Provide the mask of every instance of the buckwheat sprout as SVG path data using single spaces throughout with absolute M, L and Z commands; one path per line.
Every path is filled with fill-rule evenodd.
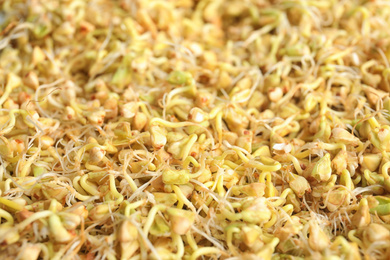
M 206 191 L 209 195 L 213 197 L 214 200 L 218 202 L 220 201 L 218 197 L 216 197 L 220 195 L 218 195 L 211 190 L 213 189 L 208 189 L 204 184 L 196 180 L 192 179 L 190 181 L 198 185 L 204 189 L 204 191 Z
M 54 214 L 52 211 L 51 211 L 45 210 L 47 211 L 42 211 L 35 213 L 23 221 L 18 224 L 17 225 L 18 230 L 23 230 L 27 226 L 33 222 L 40 219 L 43 219 L 50 216 Z
M 46 54 L 46 56 L 53 65 L 54 66 L 56 70 L 60 71 L 62 77 L 64 77 L 65 76 L 63 72 L 58 65 L 56 61 L 55 61 L 52 53 L 45 50 L 42 51 Z
M 99 49 L 99 52 L 105 49 L 107 46 L 111 38 L 113 29 L 113 25 L 111 22 L 108 29 L 108 31 L 107 35 Z
M 5 176 L 7 180 L 6 180 L 4 184 L 5 184 L 5 191 L 12 189 L 10 187 L 11 182 L 14 185 L 18 188 L 22 190 L 27 190 L 17 182 L 14 177 L 9 174 L 9 172 L 5 171 L 4 174 L 4 178 Z
M 180 50 L 183 50 L 184 55 L 185 53 L 186 60 L 189 60 L 191 64 L 195 66 L 196 64 L 196 60 L 193 54 L 189 49 L 184 46 L 177 43 L 165 42 L 162 43 L 174 47 L 175 53 L 180 52 Z
M 0 156 L 0 166 L 1 164 L 0 168 L 1 166 L 0 173 L 0 181 L 3 181 L 4 176 L 7 171 L 6 168 L 7 165 L 6 162 L 5 163 L 1 155 Z
M 142 200 L 136 202 L 130 203 L 129 203 L 126 201 L 125 201 L 127 204 L 124 211 L 124 215 L 127 217 L 131 216 L 130 215 L 131 210 L 133 210 L 145 204 L 146 203 L 146 199 L 142 199 Z
M 99 195 L 100 193 L 95 187 L 88 183 L 87 182 L 88 174 L 84 174 L 80 179 L 80 184 L 83 189 L 90 194 L 94 196 Z
M 6 211 L 2 209 L 0 209 L 0 218 L 4 218 L 7 222 L 6 223 L 2 223 L 2 226 L 10 225 L 11 227 L 14 223 L 14 220 L 11 214 Z
M 161 125 L 170 128 L 179 128 L 189 126 L 197 126 L 203 129 L 204 129 L 208 136 L 212 141 L 212 147 L 215 147 L 214 140 L 214 139 L 210 131 L 206 128 L 199 124 L 190 122 L 180 122 L 174 123 L 176 122 L 171 122 L 158 118 L 155 117 L 149 121 L 149 123 L 151 126 L 156 125 Z
M 217 240 L 208 235 L 204 232 L 200 230 L 195 226 L 192 226 L 191 228 L 194 232 L 199 234 L 205 238 L 209 241 L 220 250 L 224 251 L 224 247 L 219 243 L 218 242 Z
M 156 259 L 161 260 L 160 256 L 156 250 L 156 249 L 148 238 L 147 235 L 145 235 L 143 230 L 139 226 L 139 224 L 132 219 L 130 219 L 131 223 L 137 228 L 138 232 L 142 238 L 142 240 L 146 243 L 148 247 L 152 252 Z
M 196 209 L 192 203 L 186 198 L 181 190 L 178 186 L 174 185 L 171 185 L 172 189 L 177 196 L 179 201 L 180 202 L 181 202 L 185 205 L 190 209 L 195 212 L 196 212 Z
M 11 31 L 8 36 L 3 38 L 0 42 L 0 50 L 4 49 L 9 43 L 11 39 L 15 39 L 19 37 L 24 36 L 20 34 L 21 33 L 25 34 L 23 33 L 25 32 L 19 32 L 19 34 L 19 36 L 17 32 L 17 31 L 27 29 L 32 29 L 33 25 L 34 24 L 28 23 L 23 23 L 19 24 L 11 30 Z
M 136 184 L 132 178 L 127 172 L 127 167 L 128 166 L 124 167 L 122 173 L 124 177 L 129 184 L 131 189 L 132 189 L 133 192 L 136 192 L 138 188 Z M 127 163 L 128 165 L 128 162 Z
M 244 98 L 240 100 L 235 101 L 233 102 L 239 103 L 246 102 L 250 99 L 254 92 L 257 88 L 259 85 L 263 85 L 263 81 L 264 81 L 260 70 L 255 70 L 257 75 L 255 82 L 250 89 L 250 91 L 248 95 Z
M 160 173 L 152 177 L 149 181 L 138 187 L 136 191 L 132 194 L 128 200 L 130 202 L 132 201 L 137 197 L 141 195 L 142 195 L 143 192 L 150 184 L 151 183 L 161 175 Z
M 274 29 L 275 28 L 277 24 L 275 23 L 273 24 L 269 24 L 265 26 L 260 29 L 253 32 L 244 42 L 240 43 L 243 47 L 247 47 L 248 46 L 255 41 L 255 39 L 262 35 L 267 33 Z
M 38 100 L 39 96 L 39 91 L 42 89 L 50 88 L 54 87 L 59 84 L 65 81 L 65 79 L 61 78 L 63 79 L 59 79 L 49 84 L 45 84 L 41 85 L 36 89 L 34 97 L 35 97 L 34 101 L 37 108 L 41 114 L 45 117 L 50 118 L 50 116 L 49 116 L 44 112 L 40 106 L 39 102 L 43 101 L 42 100 Z
M 20 13 L 23 3 L 6 2 L 11 23 L 1 32 L 10 44 L 2 49 L 3 75 L 15 74 L 17 81 L 9 81 L 14 87 L 3 99 L 0 123 L 6 131 L 0 140 L 2 209 L 15 217 L 11 230 L 1 234 L 7 244 L 7 255 L 14 256 L 15 248 L 49 239 L 41 248 L 41 257 L 95 257 L 137 259 L 160 256 L 190 258 L 206 247 L 217 249 L 232 248 L 254 256 L 268 258 L 275 254 L 297 255 L 350 257 L 354 249 L 347 250 L 348 242 L 335 246 L 331 243 L 322 251 L 327 241 L 341 241 L 351 229 L 361 242 L 353 244 L 358 254 L 366 254 L 369 246 L 359 214 L 373 223 L 383 225 L 388 214 L 386 197 L 388 177 L 382 167 L 389 159 L 387 143 L 389 101 L 386 95 L 389 70 L 385 51 L 388 46 L 385 29 L 388 6 L 375 1 L 364 6 L 326 1 L 267 3 L 264 11 L 251 3 L 235 7 L 236 2 L 210 4 L 203 0 L 194 9 L 183 2 L 159 8 L 162 3 L 128 2 L 96 7 L 94 0 L 89 6 L 79 0 L 56 6 L 37 3 Z M 194 227 L 206 234 L 213 242 L 191 229 L 184 237 L 162 240 L 159 232 L 167 234 L 172 228 L 181 233 L 164 210 L 148 220 L 151 207 L 159 205 L 195 215 Z M 64 227 L 73 237 L 65 244 L 56 243 L 49 226 L 49 216 L 29 224 L 17 238 L 15 227 L 33 214 L 47 210 L 49 197 L 57 198 L 50 208 L 62 217 Z M 266 199 L 271 214 L 263 223 L 251 224 L 248 214 L 258 215 L 256 205 L 250 204 L 257 199 Z M 52 94 L 61 85 L 44 85 L 55 80 L 64 72 L 78 86 L 77 91 Z M 119 236 L 120 222 L 126 218 L 133 219 L 126 236 Z M 200 123 L 187 115 L 194 107 L 208 118 Z M 315 228 L 309 220 L 326 231 L 323 239 L 313 242 Z M 133 101 L 137 110 L 123 118 L 122 106 Z M 239 231 L 227 239 L 228 228 L 232 220 L 239 222 Z M 55 11 L 59 16 L 35 20 L 44 10 Z M 14 30 L 20 19 L 30 21 L 28 35 L 26 29 Z M 381 203 L 367 212 L 358 200 Z M 97 111 L 102 112 L 98 125 L 90 115 Z M 151 230 L 143 237 L 139 233 L 147 223 Z M 375 244 L 369 254 L 375 255 L 383 249 Z M 67 216 L 74 214 L 82 217 L 81 223 Z M 249 227 L 261 235 L 248 233 L 243 227 Z M 284 234 L 295 234 L 293 239 L 283 240 Z M 368 42 L 379 51 L 368 52 Z M 296 221 L 302 226 L 288 226 Z M 9 80 L 3 77 L 4 87 Z M 248 79 L 251 84 L 240 84 Z M 256 242 L 251 245 L 252 234 Z M 258 250 L 260 241 L 265 244 Z
M 116 60 L 122 56 L 123 56 L 123 51 L 119 51 L 117 52 L 110 53 L 100 62 L 106 65 L 104 65 L 104 66 L 97 71 L 92 74 L 90 78 L 90 82 L 91 81 L 96 78 L 96 76 L 100 74 L 105 72 L 112 64 L 116 62 Z

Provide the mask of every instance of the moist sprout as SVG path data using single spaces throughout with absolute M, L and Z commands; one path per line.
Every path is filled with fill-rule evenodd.
M 154 0 L 66 0 L 0 1 L 0 203 L 0 259 L 12 259 L 266 259 L 390 259 L 390 229 L 390 95 L 390 44 L 389 25 L 390 5 L 385 1 L 324 1 Z

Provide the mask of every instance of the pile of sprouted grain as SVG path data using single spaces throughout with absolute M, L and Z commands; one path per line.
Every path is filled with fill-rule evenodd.
M 360 259 L 390 259 L 390 131 L 389 120 L 390 98 L 390 2 L 382 0 L 361 1 L 261 0 L 129 0 L 107 1 L 2 0 L 0 15 L 0 156 L 0 255 L 1 259 L 205 259 Z

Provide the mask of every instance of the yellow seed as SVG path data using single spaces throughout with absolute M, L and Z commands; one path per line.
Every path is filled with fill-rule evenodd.
M 260 147 L 251 155 L 254 157 L 262 156 L 267 157 L 271 157 L 271 153 L 269 148 L 270 147 L 265 145 Z
M 98 220 L 107 217 L 107 213 L 108 213 L 116 208 L 111 205 L 107 204 L 101 204 L 96 206 L 89 211 L 89 217 L 93 220 Z
M 40 138 L 41 146 L 42 144 L 42 149 L 47 149 L 52 146 L 54 145 L 54 139 L 49 136 L 45 135 Z
M 259 91 L 255 90 L 257 91 L 254 91 L 250 99 L 249 100 L 248 104 L 248 108 L 254 108 L 258 110 L 260 110 L 262 106 L 266 103 L 267 99 L 265 95 Z
M 106 114 L 105 118 L 106 117 L 108 119 L 112 119 L 116 117 L 117 117 L 118 113 L 118 102 L 116 98 L 108 98 L 104 103 L 104 107 Z
M 54 181 L 50 182 L 46 182 L 42 184 L 42 192 L 47 199 L 55 199 L 58 201 L 63 201 L 68 194 L 69 192 L 67 189 L 60 185 L 59 185 Z
M 250 247 L 250 246 L 254 244 L 254 243 L 258 238 L 260 236 L 260 232 L 256 229 L 248 227 L 243 227 L 242 230 L 242 235 L 243 241 L 246 245 Z
M 4 102 L 3 107 L 3 108 L 8 109 L 19 109 L 19 105 L 13 100 L 12 99 L 8 99 Z M 7 115 L 1 117 L 0 122 L 4 125 L 9 119 Z
M 68 121 L 68 120 L 72 120 L 76 119 L 76 113 L 74 109 L 72 107 L 68 106 L 66 108 L 65 106 L 65 111 L 63 115 L 63 120 Z
M 120 226 L 120 227 L 118 231 L 117 239 L 118 239 L 120 243 L 124 243 L 131 242 L 137 239 L 138 237 L 138 231 L 136 227 L 128 220 L 124 220 Z
M 252 80 L 248 77 L 244 77 L 244 78 L 238 81 L 235 88 L 239 88 L 237 89 L 242 90 L 249 89 L 250 88 L 252 84 Z
M 188 119 L 193 122 L 199 123 L 204 122 L 204 121 L 209 119 L 209 117 L 207 113 L 201 109 L 196 107 L 191 109 L 188 115 Z
M 367 153 L 363 155 L 362 167 L 366 168 L 372 172 L 376 171 L 378 168 L 382 160 L 382 154 L 378 153 L 379 154 L 369 154 Z
M 341 174 L 343 170 L 347 169 L 348 156 L 347 151 L 343 150 L 340 150 L 338 154 L 334 157 L 331 163 L 332 165 L 332 167 L 335 172 L 336 173 L 340 175 Z
M 106 113 L 105 111 L 94 111 L 96 112 L 89 113 L 87 117 L 88 119 L 92 124 L 103 125 L 104 121 L 104 120 Z
M 121 114 L 126 118 L 133 118 L 137 112 L 139 106 L 137 102 L 129 102 L 123 105 L 122 104 L 121 110 Z
M 390 126 L 386 125 L 383 125 L 385 126 L 378 127 L 369 132 L 368 137 L 368 138 L 375 147 L 381 150 L 388 151 L 390 151 Z
M 188 170 L 178 170 L 167 168 L 169 169 L 165 169 L 162 174 L 162 179 L 165 184 L 186 184 L 189 182 L 190 178 L 190 176 Z
M 93 163 L 97 163 L 101 161 L 104 157 L 105 155 L 105 151 L 100 147 L 93 147 L 90 151 L 89 162 Z
M 337 210 L 340 206 L 345 205 L 349 205 L 350 201 L 350 193 L 346 189 L 340 188 L 330 191 L 329 190 L 329 194 L 323 194 L 323 198 L 326 199 L 326 197 L 328 198 L 327 203 L 327 209 L 331 212 L 333 212 Z
M 283 90 L 279 87 L 275 87 L 277 88 L 271 89 L 269 90 L 268 95 L 269 99 L 273 102 L 276 102 L 280 100 L 283 96 Z
M 353 224 L 360 228 L 367 226 L 371 221 L 371 218 L 369 210 L 368 202 L 366 198 L 362 198 L 359 204 L 359 208 L 358 209 L 351 219 Z
M 73 230 L 77 228 L 80 225 L 81 221 L 81 216 L 79 216 L 73 213 L 63 212 L 59 212 L 58 215 L 63 223 L 64 228 L 65 228 L 68 230 Z
M 232 81 L 232 80 L 228 72 L 224 71 L 221 71 L 219 75 L 219 78 L 217 84 L 217 88 L 220 88 L 225 89 L 229 87 L 231 85 Z
M 315 107 L 318 103 L 317 99 L 313 94 L 309 94 L 305 97 L 304 106 L 306 112 L 311 112 Z
M 39 256 L 41 251 L 41 246 L 38 244 L 33 244 L 29 243 L 25 246 L 24 246 L 20 252 L 19 257 L 18 259 L 23 260 L 34 260 L 38 259 Z
M 153 146 L 157 150 L 162 148 L 167 143 L 166 130 L 158 126 L 154 125 L 151 125 L 149 129 L 151 135 L 150 135 Z
M 0 240 L 2 244 L 6 245 L 10 245 L 17 242 L 20 238 L 20 236 L 17 230 L 10 227 L 6 225 L 2 225 L 1 227 L 0 225 Z
M 23 84 L 35 90 L 39 87 L 39 81 L 38 77 L 34 71 L 31 71 L 27 73 L 23 79 Z
M 147 115 L 141 112 L 137 112 L 139 113 L 136 113 L 133 119 L 133 121 L 132 128 L 137 129 L 135 130 L 141 131 L 146 125 L 148 121 Z
M 342 128 L 334 128 L 332 131 L 331 138 L 337 143 L 342 143 L 355 146 L 359 145 L 360 141 L 359 138 L 356 137 L 350 133 L 346 130 Z
M 19 139 L 15 139 L 10 141 L 10 146 L 15 153 L 20 154 L 25 151 L 25 142 L 23 140 Z
M 272 256 L 274 252 L 276 247 L 279 243 L 279 239 L 277 238 L 273 238 L 272 240 L 263 247 L 262 247 L 260 251 L 255 254 L 261 259 L 271 259 Z
M 303 225 L 300 222 L 300 221 L 299 217 L 295 216 L 291 216 L 291 219 L 287 220 L 283 227 L 277 228 L 274 234 L 282 241 L 286 241 L 288 239 L 292 236 L 299 233 L 299 231 L 303 229 Z
M 170 207 L 174 205 L 178 200 L 176 194 L 172 193 L 155 192 L 154 194 L 153 192 L 154 198 L 158 204 L 163 204 Z
M 307 192 L 311 192 L 311 187 L 307 180 L 303 177 L 298 175 L 292 174 L 291 175 L 291 179 L 290 177 L 289 184 L 290 188 L 294 191 L 299 198 L 302 198 L 306 191 Z
M 88 210 L 87 210 L 85 205 L 81 205 L 83 204 L 80 202 L 76 202 L 78 203 L 73 204 L 73 206 L 69 208 L 69 211 L 76 215 L 81 217 L 85 219 L 87 219 L 88 215 Z
M 241 187 L 241 192 L 247 195 L 248 196 L 258 197 L 262 197 L 265 193 L 266 185 L 263 183 L 252 183 L 248 185 L 243 185 L 245 186 Z
M 388 229 L 381 225 L 376 223 L 371 223 L 364 229 L 363 236 L 363 242 L 367 245 L 369 245 L 374 242 L 379 241 L 383 241 L 390 240 L 390 232 Z
M 199 90 L 195 98 L 195 103 L 198 107 L 202 108 L 206 108 L 211 106 L 213 104 L 215 97 L 214 95 L 208 92 Z
M 223 131 L 222 134 L 222 139 L 227 141 L 231 144 L 235 144 L 238 138 L 238 134 L 233 132 L 225 131 Z
M 309 228 L 309 233 L 310 233 L 308 241 L 311 248 L 312 249 L 316 251 L 322 251 L 327 248 L 330 244 L 330 242 L 329 238 L 321 228 L 314 221 L 310 221 Z
M 172 231 L 179 235 L 183 235 L 187 233 L 193 224 L 195 219 L 195 215 L 192 211 L 183 210 L 175 208 L 170 208 L 166 211 L 168 215 L 171 222 L 171 225 Z
M 319 182 L 324 181 L 328 181 L 331 176 L 332 171 L 331 167 L 330 154 L 328 153 L 318 161 L 315 165 L 312 171 L 311 176 L 312 176 Z
M 39 46 L 35 46 L 33 50 L 32 57 L 32 64 L 35 65 L 36 65 L 40 63 L 45 60 L 46 56 L 45 54 Z
M 267 207 L 266 199 L 262 197 L 261 198 L 257 198 L 253 200 L 248 200 L 242 204 L 243 211 L 241 212 L 242 216 L 242 219 L 250 223 L 258 223 L 256 224 L 264 223 L 270 220 L 272 214 L 271 210 Z

